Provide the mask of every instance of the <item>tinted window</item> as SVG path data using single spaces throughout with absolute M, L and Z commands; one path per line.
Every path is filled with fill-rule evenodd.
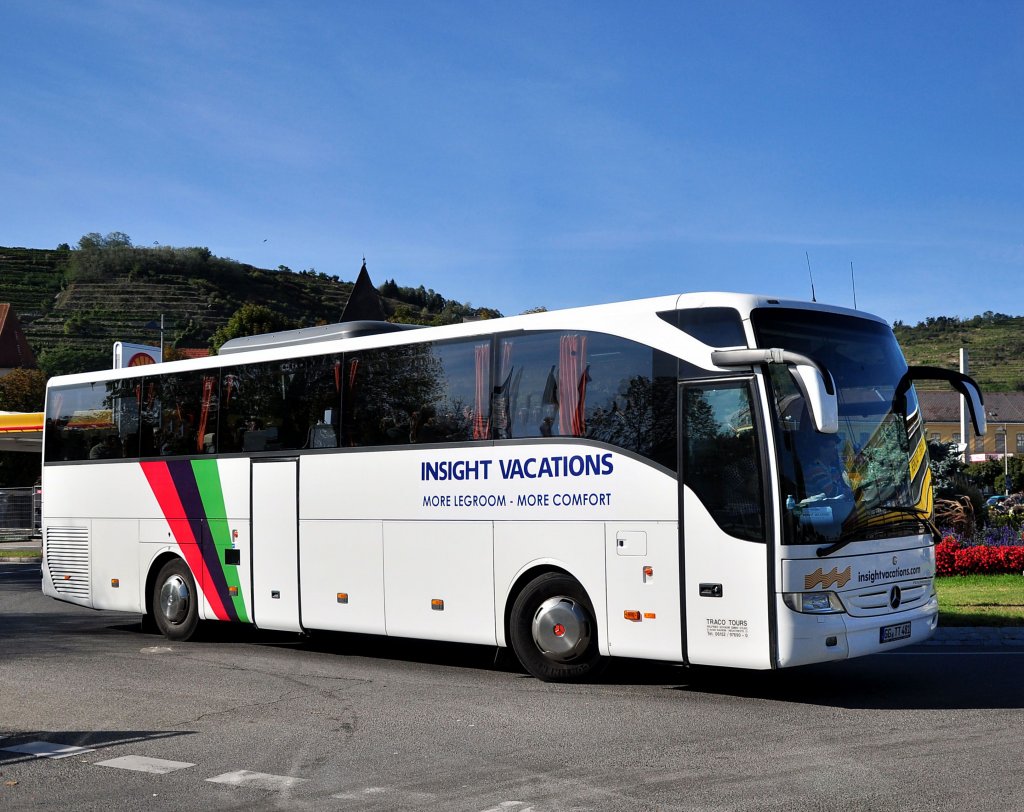
M 215 371 L 178 373 L 156 377 L 147 377 L 140 388 L 141 406 L 141 455 L 146 456 L 169 456 L 214 453 L 216 448 L 217 406 L 217 375 Z
M 221 421 L 219 451 L 224 452 L 254 452 L 337 447 L 340 421 L 340 396 L 343 374 L 341 356 L 318 356 L 310 358 L 241 365 L 224 369 L 220 387 Z
M 139 430 L 137 386 L 131 382 L 110 381 L 55 388 L 48 395 L 45 431 L 45 461 L 50 462 L 81 460 L 122 459 L 135 456 L 138 452 Z
M 736 538 L 762 542 L 765 538 L 764 501 L 757 427 L 753 419 L 750 387 L 748 382 L 705 384 L 685 387 L 685 447 L 684 482 L 697 496 L 722 530 Z
M 599 333 L 542 333 L 502 338 L 498 345 L 498 379 L 495 391 L 493 417 L 496 438 L 545 437 L 585 437 L 610 443 L 643 455 L 675 469 L 676 428 L 676 371 L 674 359 L 627 340 Z
M 488 406 L 490 367 L 490 340 L 439 344 L 418 344 L 375 349 L 345 356 L 344 436 L 346 444 L 356 446 L 481 440 L 490 438 Z
M 747 342 L 738 311 L 732 308 L 718 307 L 686 309 L 659 314 L 664 319 L 705 344 L 715 347 L 747 347 Z

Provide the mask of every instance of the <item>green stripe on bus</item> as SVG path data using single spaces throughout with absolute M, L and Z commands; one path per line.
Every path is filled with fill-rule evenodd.
M 197 459 L 192 461 L 193 470 L 206 515 L 211 537 L 217 552 L 217 558 L 223 571 L 227 586 L 236 588 L 236 595 L 230 596 L 240 622 L 249 622 L 246 610 L 237 566 L 224 564 L 224 551 L 233 548 L 231 530 L 228 523 L 222 488 L 217 461 L 212 459 Z

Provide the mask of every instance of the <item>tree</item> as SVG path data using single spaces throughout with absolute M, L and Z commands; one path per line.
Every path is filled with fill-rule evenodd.
M 294 329 L 296 325 L 284 316 L 266 306 L 247 302 L 232 315 L 226 325 L 218 329 L 210 339 L 211 348 L 216 352 L 228 340 L 239 337 L 258 335 L 283 330 Z
M 16 369 L 0 378 L 0 410 L 20 412 L 31 412 L 42 411 L 45 395 L 46 376 L 41 370 L 33 369 Z
M 82 236 L 78 242 L 79 249 L 84 250 L 90 250 L 121 247 L 129 248 L 133 247 L 132 239 L 126 233 L 118 231 L 108 233 L 105 237 L 96 232 L 91 232 Z
M 129 248 L 134 247 L 131 238 L 125 232 L 115 231 L 107 234 L 104 240 L 104 247 L 110 248 L 113 247 L 121 247 Z
M 68 344 L 62 344 L 43 350 L 38 357 L 38 364 L 47 377 L 110 368 L 111 362 L 111 349 L 99 349 Z
M 933 486 L 940 496 L 947 496 L 956 492 L 957 485 L 961 481 L 964 464 L 960 461 L 958 443 L 930 441 L 927 444 L 929 455 L 929 466 L 932 474 Z
M 103 244 L 103 238 L 98 232 L 91 232 L 82 236 L 78 242 L 78 248 L 83 251 L 100 249 Z

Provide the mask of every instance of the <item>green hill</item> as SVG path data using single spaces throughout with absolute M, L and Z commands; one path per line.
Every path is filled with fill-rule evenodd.
M 277 270 L 262 269 L 213 255 L 207 248 L 134 247 L 126 235 L 115 233 L 104 238 L 94 234 L 83 237 L 75 250 L 65 245 L 53 250 L 0 247 L 0 302 L 10 302 L 18 316 L 30 343 L 43 366 L 64 372 L 80 364 L 92 369 L 109 361 L 113 341 L 158 344 L 160 331 L 154 327 L 163 315 L 167 348 L 209 348 L 211 337 L 246 303 L 269 306 L 287 326 L 299 327 L 338 322 L 354 283 L 314 270 L 295 272 L 281 265 Z M 424 288 L 405 288 L 390 279 L 378 286 L 384 296 L 384 307 L 394 320 L 440 323 L 500 314 L 493 310 L 472 308 Z M 52 363 L 57 353 L 72 357 L 71 362 Z
M 354 283 L 314 270 L 295 272 L 281 265 L 277 270 L 262 269 L 213 255 L 207 248 L 134 247 L 127 235 L 115 232 L 104 237 L 97 234 L 85 235 L 74 249 L 65 244 L 54 250 L 0 247 L 0 302 L 11 302 L 38 357 L 53 370 L 68 371 L 77 365 L 92 368 L 108 364 L 113 342 L 158 343 L 159 331 L 149 326 L 165 316 L 165 345 L 174 348 L 208 347 L 212 336 L 244 303 L 267 305 L 286 323 L 297 327 L 337 322 Z M 968 347 L 972 373 L 986 391 L 1024 391 L 1024 318 L 989 312 L 969 319 L 945 316 L 931 317 L 911 327 L 897 320 L 893 327 L 910 363 L 957 368 L 959 347 Z M 474 309 L 423 287 L 400 287 L 391 279 L 377 284 L 391 319 L 424 323 L 444 323 L 501 314 L 486 308 Z M 54 361 L 57 353 L 65 356 L 61 363 Z
M 953 369 L 959 369 L 959 351 L 961 347 L 968 349 L 970 373 L 986 391 L 1024 391 L 1024 317 L 989 312 L 966 319 L 944 316 L 928 318 L 912 327 L 896 321 L 894 330 L 908 360 L 912 364 L 938 366 Z M 933 388 L 943 388 L 945 384 L 935 383 Z

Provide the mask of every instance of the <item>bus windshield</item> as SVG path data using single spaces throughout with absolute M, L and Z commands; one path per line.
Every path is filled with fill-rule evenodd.
M 839 431 L 835 434 L 817 433 L 790 369 L 782 364 L 769 366 L 784 511 L 784 544 L 835 544 L 923 532 L 920 521 L 927 518 L 923 488 L 921 438 L 916 436 L 913 445 L 908 435 L 908 418 L 918 412 L 917 396 L 912 386 L 904 401 L 894 405 L 894 391 L 908 367 L 891 330 L 885 324 L 849 316 L 782 308 L 756 310 L 751 314 L 759 348 L 777 347 L 804 354 L 824 364 L 835 378 L 839 407 Z

